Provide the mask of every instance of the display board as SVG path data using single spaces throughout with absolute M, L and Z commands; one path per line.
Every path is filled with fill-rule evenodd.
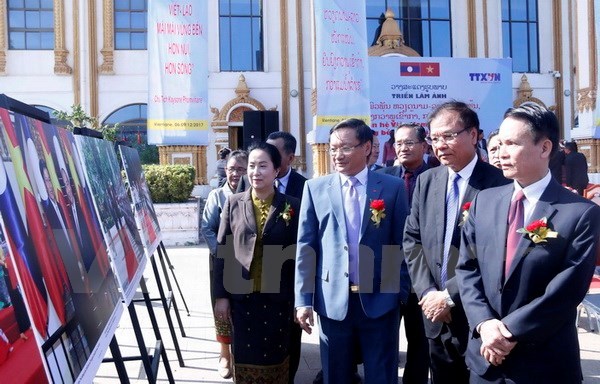
M 144 245 L 146 256 L 150 257 L 156 250 L 161 240 L 160 228 L 153 204 L 149 189 L 143 172 L 139 155 L 135 149 L 124 146 L 119 146 L 119 150 L 123 167 L 127 178 L 129 193 L 133 203 L 135 219 Z
M 84 180 L 79 157 L 71 133 L 34 119 L 2 108 L 0 112 L 0 126 L 1 134 L 0 195 L 2 232 L 6 242 L 15 279 L 10 284 L 21 293 L 31 325 L 30 338 L 27 329 L 19 340 L 36 340 L 46 370 L 47 379 L 54 382 L 91 382 L 101 362 L 121 316 L 123 309 L 116 279 L 110 266 L 106 249 L 92 202 L 92 194 Z M 21 331 L 25 325 L 23 312 L 15 307 L 15 318 Z M 39 373 L 34 353 L 25 364 L 34 366 L 33 370 Z M 17 382 L 39 382 L 39 377 L 23 379 Z M 2 375 L 3 384 L 14 377 Z M 10 352 L 5 364 L 13 359 Z
M 76 136 L 75 139 L 83 165 L 87 182 L 94 197 L 94 203 L 96 211 L 99 217 L 100 225 L 123 295 L 126 305 L 130 303 L 141 278 L 146 262 L 143 245 L 136 224 L 130 201 L 126 191 L 116 153 L 112 142 L 85 136 Z

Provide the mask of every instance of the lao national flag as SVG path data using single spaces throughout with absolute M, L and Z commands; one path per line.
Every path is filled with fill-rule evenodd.
M 421 76 L 421 63 L 401 63 L 400 74 L 402 76 Z
M 421 76 L 433 76 L 437 77 L 440 76 L 440 63 L 430 62 L 423 62 L 425 63 L 420 63 L 421 67 Z

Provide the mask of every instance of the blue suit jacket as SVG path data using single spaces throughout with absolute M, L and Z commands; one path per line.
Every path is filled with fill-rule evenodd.
M 339 321 L 346 317 L 349 297 L 349 268 L 344 207 L 342 201 L 341 185 L 339 173 L 335 173 L 306 182 L 301 205 L 296 264 L 295 289 L 295 306 L 312 306 L 319 315 Z M 366 189 L 367 195 L 360 236 L 359 265 L 361 288 L 360 298 L 366 315 L 371 318 L 376 318 L 398 307 L 399 297 L 400 266 L 403 259 L 401 248 L 404 222 L 408 211 L 406 194 L 402 181 L 394 177 L 369 171 Z M 384 199 L 386 217 L 382 219 L 378 228 L 371 219 L 370 202 L 377 199 Z
M 506 244 L 508 211 L 514 188 L 513 184 L 481 191 L 473 203 L 468 219 L 463 227 L 459 262 L 456 271 L 462 302 L 471 328 L 466 361 L 473 372 L 483 376 L 488 370 L 495 370 L 516 382 L 563 383 L 581 382 L 582 378 L 576 323 L 576 308 L 587 292 L 594 269 L 600 233 L 600 207 L 561 187 L 556 181 L 552 180 L 542 195 L 526 225 L 545 216 L 549 228 L 558 233 L 557 238 L 548 238 L 546 242 L 534 244 L 525 233 L 520 239 L 508 276 L 504 279 L 504 264 Z M 500 319 L 508 328 L 517 343 L 502 365 L 495 367 L 486 362 L 480 354 L 481 340 L 475 329 L 480 322 L 493 318 Z

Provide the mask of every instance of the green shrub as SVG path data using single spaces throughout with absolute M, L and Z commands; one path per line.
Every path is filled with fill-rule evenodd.
M 171 203 L 186 202 L 189 198 L 194 187 L 195 171 L 194 167 L 189 165 L 142 165 L 150 193 L 154 203 Z

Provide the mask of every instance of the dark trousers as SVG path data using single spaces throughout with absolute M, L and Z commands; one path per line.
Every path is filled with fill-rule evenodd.
M 354 353 L 356 342 L 360 345 L 364 366 L 365 382 L 382 384 L 391 383 L 397 384 L 398 378 L 398 352 L 399 310 L 393 310 L 380 317 L 374 319 L 367 317 L 362 308 L 358 293 L 351 293 L 349 299 L 347 317 L 341 321 L 332 320 L 324 316 L 319 316 L 320 336 L 320 350 L 323 369 L 324 384 L 353 383 L 355 363 Z
M 405 384 L 427 384 L 429 376 L 429 347 L 424 328 L 422 312 L 421 308 L 418 303 L 418 299 L 416 293 L 411 293 L 406 303 L 401 304 L 400 313 L 400 319 L 404 318 L 404 325 L 407 341 L 407 347 L 406 362 L 402 381 Z
M 289 380 L 289 384 L 294 384 L 294 378 L 297 372 L 299 365 L 301 354 L 301 344 L 302 328 L 300 328 L 298 324 L 294 323 L 291 327 L 290 334 L 289 350 L 290 358 L 290 362 L 289 371 L 290 375 Z
M 433 339 L 429 339 L 429 347 L 431 363 L 432 379 L 432 384 L 454 384 L 469 383 L 469 371 L 465 363 L 465 346 L 460 343 L 457 337 L 453 336 L 448 326 L 444 325 L 439 336 Z

